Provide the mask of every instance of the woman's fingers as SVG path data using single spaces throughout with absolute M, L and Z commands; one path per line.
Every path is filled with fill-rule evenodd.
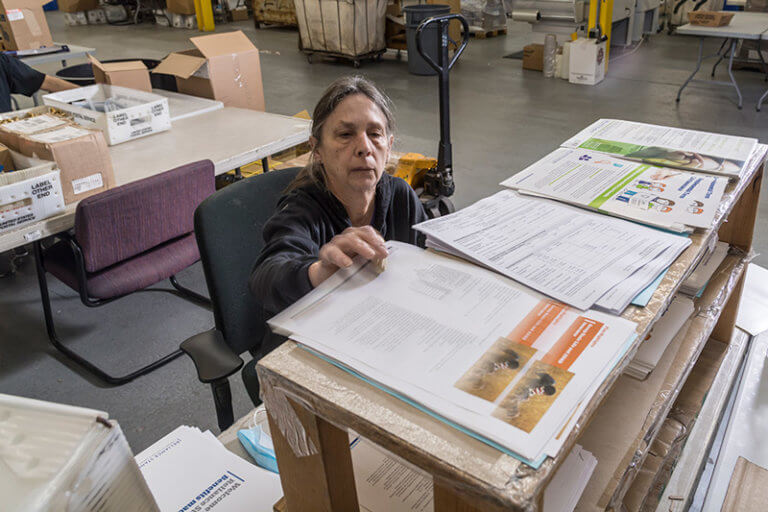
M 321 248 L 319 256 L 320 260 L 328 264 L 343 268 L 350 266 L 354 257 L 358 255 L 370 260 L 383 260 L 388 254 L 384 240 L 376 230 L 370 227 L 361 227 L 357 228 L 348 228 L 341 234 L 336 236 Z
M 321 261 L 334 265 L 340 268 L 346 268 L 353 264 L 352 258 L 346 254 L 341 248 L 331 242 L 327 243 L 319 254 Z

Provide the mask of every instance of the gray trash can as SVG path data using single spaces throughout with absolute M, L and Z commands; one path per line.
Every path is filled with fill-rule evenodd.
M 450 5 L 424 4 L 407 6 L 403 8 L 406 16 L 406 38 L 408 54 L 408 69 L 410 73 L 417 75 L 433 75 L 438 74 L 428 64 L 418 51 L 416 44 L 416 30 L 421 22 L 426 19 L 434 16 L 450 14 Z M 436 63 L 438 58 L 438 48 L 439 36 L 436 22 L 426 28 L 422 36 L 422 48 Z

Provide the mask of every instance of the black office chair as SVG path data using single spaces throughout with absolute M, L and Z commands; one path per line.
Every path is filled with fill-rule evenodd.
M 255 358 L 243 369 L 243 380 L 254 404 L 259 404 L 259 390 L 255 372 L 256 361 L 275 346 L 276 340 L 266 325 L 261 306 L 249 290 L 248 281 L 253 266 L 263 247 L 263 226 L 274 212 L 280 195 L 299 172 L 300 168 L 291 168 L 258 175 L 235 183 L 220 190 L 203 201 L 196 210 L 194 216 L 195 232 L 214 314 L 215 328 L 190 338 L 181 344 L 181 349 L 193 359 L 200 381 L 211 385 L 220 429 L 225 431 L 234 421 L 231 394 L 228 378 L 244 365 L 239 355 L 247 351 Z

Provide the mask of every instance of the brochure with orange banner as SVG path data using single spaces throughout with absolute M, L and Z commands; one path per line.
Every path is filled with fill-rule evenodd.
M 388 242 L 387 270 L 379 274 L 372 263 L 357 259 L 352 267 L 341 270 L 303 298 L 268 322 L 272 329 L 291 338 L 322 357 L 428 413 L 536 468 L 550 452 L 551 441 L 566 427 L 579 404 L 589 399 L 597 380 L 619 361 L 635 337 L 636 323 L 594 310 L 580 311 L 535 292 L 497 273 L 452 257 L 397 242 Z

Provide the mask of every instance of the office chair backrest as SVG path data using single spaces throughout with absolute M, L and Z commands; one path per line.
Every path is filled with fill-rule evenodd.
M 258 349 L 266 331 L 265 319 L 260 305 L 250 292 L 248 284 L 250 273 L 264 245 L 262 231 L 264 225 L 274 212 L 279 198 L 300 169 L 289 168 L 251 177 L 223 188 L 203 202 L 195 212 L 195 231 L 208 289 L 212 302 L 216 327 L 221 330 L 228 345 L 238 354 L 253 349 Z
M 87 272 L 95 272 L 144 252 L 168 241 L 193 232 L 194 211 L 201 202 L 215 191 L 214 167 L 212 161 L 206 160 L 185 165 L 163 173 L 105 191 L 82 200 L 77 207 L 75 217 L 75 236 L 83 252 Z

